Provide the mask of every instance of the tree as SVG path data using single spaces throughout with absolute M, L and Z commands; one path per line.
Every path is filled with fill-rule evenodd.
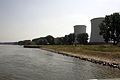
M 110 39 L 110 33 L 108 28 L 107 30 L 107 27 L 102 23 L 99 25 L 100 29 L 100 35 L 103 35 L 104 40 L 107 44 Z
M 31 41 L 33 42 L 37 45 L 39 45 L 39 39 L 41 38 L 36 38 Z
M 24 41 L 18 41 L 18 45 L 24 45 Z
M 24 40 L 24 45 L 32 45 L 33 44 L 31 40 Z
M 47 39 L 44 37 L 40 37 L 38 41 L 39 45 L 47 45 L 48 43 Z
M 113 44 L 116 45 L 119 43 L 120 35 L 120 14 L 118 13 L 114 13 L 110 15 L 108 15 L 106 16 L 104 21 L 100 24 L 99 29 L 100 27 L 100 35 L 102 35 L 106 43 L 108 43 L 108 41 L 113 41 Z
M 36 43 L 34 43 L 30 40 L 26 40 L 22 41 L 20 41 L 19 40 L 18 45 L 34 45 Z
M 48 43 L 48 44 L 53 45 L 54 43 L 54 37 L 50 35 L 49 35 L 45 37 Z
M 33 42 L 37 45 L 44 45 L 48 44 L 48 42 L 46 38 L 45 37 L 42 37 L 34 39 L 31 41 Z
M 65 44 L 70 45 L 74 43 L 74 37 L 75 39 L 74 33 L 70 33 L 72 34 L 66 35 L 63 37 L 63 44 Z
M 82 33 L 77 35 L 77 40 L 80 44 L 84 44 L 88 43 L 88 34 L 86 33 Z
M 63 44 L 67 44 L 68 46 L 69 42 L 69 38 L 68 35 L 65 35 L 63 38 Z
M 59 43 L 57 44 L 63 45 L 65 43 L 64 38 L 65 37 L 59 37 L 58 40 Z
M 68 39 L 69 44 L 73 44 L 75 39 L 75 37 L 74 33 L 72 33 L 68 35 L 69 39 L 69 41 Z

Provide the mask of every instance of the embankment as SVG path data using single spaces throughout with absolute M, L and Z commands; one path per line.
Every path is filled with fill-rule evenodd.
M 41 48 L 43 46 L 33 45 L 25 45 L 22 47 L 27 48 Z
M 99 48 L 100 46 L 100 50 L 98 49 L 98 52 L 97 50 L 93 50 L 94 48 L 92 49 L 93 46 L 91 45 L 92 46 L 87 45 L 83 46 L 76 46 L 78 47 L 72 46 L 68 46 L 70 45 L 65 46 L 61 45 L 63 46 L 56 45 L 58 46 L 54 45 L 56 46 L 52 45 L 45 45 L 47 46 L 43 46 L 33 47 L 35 48 L 39 48 L 43 50 L 45 50 L 56 53 L 61 54 L 67 56 L 78 58 L 82 60 L 88 61 L 93 63 L 100 64 L 105 66 L 109 66 L 113 68 L 117 68 L 120 69 L 120 54 L 119 49 L 117 50 L 116 48 L 112 47 L 113 51 L 115 48 L 115 52 L 114 50 L 113 52 L 108 49 L 111 49 L 111 46 L 107 46 L 106 45 L 101 47 L 100 45 Z M 104 50 L 106 51 L 103 50 L 102 49 L 102 48 L 106 48 L 106 47 L 108 48 Z M 89 48 L 85 48 L 89 46 L 91 48 L 87 49 Z M 96 45 L 95 47 L 97 47 Z M 99 51 L 101 50 L 103 51 Z
M 40 49 L 44 50 L 56 53 L 61 54 L 67 56 L 78 58 L 82 60 L 88 61 L 93 63 L 100 64 L 105 66 L 109 66 L 113 68 L 117 68 L 120 69 L 120 64 L 116 62 L 112 61 L 104 60 L 105 59 L 100 59 L 96 57 L 93 57 L 84 55 L 80 55 L 72 53 L 65 52 L 61 51 L 56 51 L 52 49 L 42 48 Z

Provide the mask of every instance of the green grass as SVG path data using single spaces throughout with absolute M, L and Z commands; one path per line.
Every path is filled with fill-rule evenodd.
M 43 46 L 39 45 L 29 45 L 26 47 L 31 48 L 44 48 L 51 49 L 56 51 L 60 51 L 69 52 L 71 54 L 75 54 L 76 55 L 77 54 L 79 56 L 88 56 L 86 57 L 91 58 L 103 60 L 110 62 L 115 62 L 120 64 L 120 47 L 111 45 L 76 45 L 78 46 L 70 45 L 41 45 Z
M 108 52 L 120 52 L 120 47 L 111 45 L 80 45 L 78 46 L 85 50 L 97 51 Z
M 98 58 L 106 60 L 110 60 L 120 62 L 120 47 L 111 45 L 79 45 L 75 46 L 71 45 L 45 45 L 41 47 L 51 49 L 58 51 L 60 51 L 69 52 L 73 54 L 84 55 L 86 56 Z
M 95 51 L 108 52 L 120 52 L 120 47 L 111 45 L 79 45 L 75 46 L 71 45 L 44 45 L 43 47 L 55 49 L 62 50 L 67 50 L 71 52 L 74 48 L 74 50 L 79 50 L 83 51 L 84 50 Z

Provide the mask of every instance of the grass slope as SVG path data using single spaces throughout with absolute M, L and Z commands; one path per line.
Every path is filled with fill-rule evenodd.
M 72 54 L 76 54 L 81 56 L 85 56 L 96 59 L 103 60 L 109 62 L 119 63 L 120 65 L 120 47 L 111 45 L 79 45 L 75 46 L 71 45 L 45 45 L 41 47 L 51 49 L 58 51 L 61 51 L 68 52 Z

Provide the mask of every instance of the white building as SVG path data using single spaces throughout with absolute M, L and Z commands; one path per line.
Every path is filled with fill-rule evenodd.
M 90 42 L 93 43 L 103 43 L 104 41 L 103 37 L 99 34 L 100 30 L 99 27 L 100 23 L 105 19 L 102 17 L 97 18 L 91 19 L 91 33 Z

